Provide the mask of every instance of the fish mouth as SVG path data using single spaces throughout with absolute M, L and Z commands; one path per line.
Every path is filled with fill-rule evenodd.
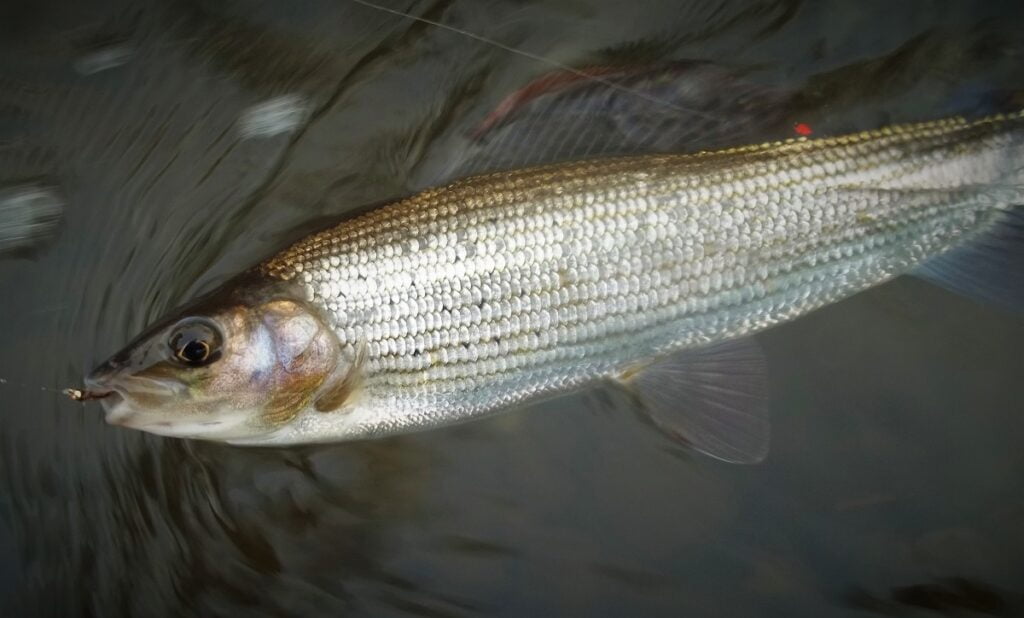
M 86 401 L 97 400 L 105 398 L 115 394 L 114 391 L 109 390 L 68 388 L 62 392 L 73 400 L 82 402 Z
M 106 424 L 136 428 L 141 421 L 146 421 L 146 405 L 140 409 L 138 397 L 148 400 L 155 397 L 159 399 L 179 395 L 184 386 L 175 382 L 137 375 L 125 375 L 108 362 L 98 367 L 85 378 L 85 388 L 81 390 L 69 389 L 68 393 L 72 398 L 81 401 L 97 400 L 104 410 Z
M 85 378 L 85 388 L 67 388 L 62 392 L 73 400 L 79 402 L 98 401 L 105 411 L 105 421 L 112 425 L 123 425 L 134 415 L 134 411 L 126 408 L 128 407 L 126 395 L 113 385 L 97 370 Z
M 109 425 L 144 431 L 160 435 L 176 436 L 175 423 L 137 408 L 132 402 L 119 392 L 114 391 L 103 397 L 100 403 L 105 411 L 105 422 Z

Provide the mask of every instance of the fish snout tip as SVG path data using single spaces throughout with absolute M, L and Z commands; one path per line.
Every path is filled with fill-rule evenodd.
M 82 402 L 92 400 L 104 399 L 116 394 L 116 390 L 112 385 L 119 366 L 115 363 L 108 360 L 95 368 L 84 377 L 84 388 L 66 388 L 61 392 L 73 400 Z

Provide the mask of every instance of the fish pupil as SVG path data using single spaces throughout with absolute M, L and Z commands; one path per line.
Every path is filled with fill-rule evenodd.
M 192 340 L 185 343 L 180 352 L 180 356 L 187 362 L 194 364 L 200 364 L 208 358 L 210 350 L 209 344 L 201 340 Z

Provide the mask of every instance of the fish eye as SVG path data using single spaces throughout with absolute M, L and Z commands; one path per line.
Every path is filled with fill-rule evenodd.
M 210 321 L 200 318 L 188 318 L 175 326 L 168 340 L 168 344 L 175 359 L 184 364 L 193 367 L 203 366 L 212 363 L 220 357 L 222 340 L 220 330 Z

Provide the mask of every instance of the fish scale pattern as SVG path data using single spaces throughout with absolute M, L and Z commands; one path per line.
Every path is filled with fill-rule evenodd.
M 984 230 L 1020 192 L 1024 119 L 1020 113 L 970 121 L 958 118 L 815 140 L 802 139 L 689 155 L 660 155 L 587 161 L 473 177 L 390 204 L 302 240 L 258 267 L 267 276 L 300 283 L 308 300 L 324 310 L 343 345 L 363 349 L 364 397 L 376 411 L 363 421 L 365 433 L 389 432 L 480 415 L 525 399 L 558 392 L 627 370 L 662 355 L 755 332 L 886 280 Z

